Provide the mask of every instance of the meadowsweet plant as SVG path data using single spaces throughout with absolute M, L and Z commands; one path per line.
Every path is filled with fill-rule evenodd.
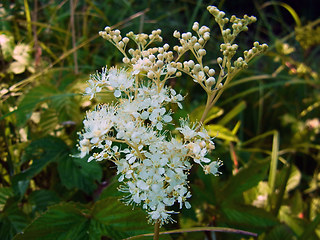
M 79 147 L 81 158 L 90 153 L 89 161 L 111 160 L 117 167 L 118 181 L 122 183 L 119 189 L 125 194 L 123 201 L 128 204 L 141 206 L 146 210 L 150 221 L 158 226 L 174 220 L 170 216 L 175 213 L 171 208 L 175 203 L 181 208 L 191 208 L 189 201 L 191 194 L 187 179 L 190 168 L 194 165 L 200 166 L 206 174 L 219 175 L 219 168 L 223 163 L 219 160 L 212 161 L 207 155 L 215 148 L 214 143 L 202 123 L 210 109 L 222 94 L 224 88 L 237 73 L 248 66 L 248 62 L 254 57 L 267 49 L 267 45 L 255 42 L 250 50 L 244 51 L 243 56 L 233 60 L 239 46 L 233 42 L 240 32 L 248 29 L 247 25 L 256 21 L 256 17 L 249 17 L 245 15 L 242 19 L 233 16 L 229 19 L 225 17 L 225 13 L 210 5 L 207 9 L 214 17 L 220 29 L 224 42 L 220 45 L 221 55 L 217 59 L 217 69 L 204 65 L 203 59 L 206 54 L 205 46 L 210 37 L 210 29 L 195 22 L 192 28 L 195 34 L 176 31 L 172 34 L 181 43 L 170 50 L 168 43 L 162 44 L 161 30 L 154 30 L 150 35 L 129 33 L 124 38 L 120 31 L 107 27 L 99 34 L 105 39 L 112 43 L 123 55 L 123 62 L 126 67 L 104 67 L 101 72 L 91 75 L 85 94 L 93 98 L 95 94 L 104 91 L 113 91 L 116 101 L 110 104 L 99 104 L 93 111 L 88 111 L 84 122 L 84 128 L 80 134 Z M 166 84 L 169 79 L 182 77 L 186 79 L 187 75 L 203 88 L 207 95 L 206 107 L 201 118 L 197 123 L 190 122 L 187 117 L 180 120 L 179 126 L 175 126 L 175 131 L 169 131 L 167 125 L 173 125 L 172 117 L 174 113 L 171 107 L 175 103 L 181 109 L 184 97 Z M 180 62 L 181 57 L 187 52 L 191 52 L 193 56 L 190 60 Z M 128 49 L 128 41 L 133 41 L 137 47 Z M 231 24 L 231 28 L 226 27 Z

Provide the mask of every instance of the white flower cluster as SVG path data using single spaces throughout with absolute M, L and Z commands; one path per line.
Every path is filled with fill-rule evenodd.
M 102 72 L 91 75 L 89 86 L 84 92 L 92 98 L 98 93 L 104 90 L 113 90 L 118 103 L 98 105 L 95 110 L 88 112 L 84 124 L 84 129 L 80 136 L 79 147 L 81 158 L 90 153 L 89 161 L 93 160 L 100 161 L 106 159 L 113 161 L 116 165 L 121 185 L 120 190 L 128 194 L 125 199 L 128 204 L 141 205 L 149 214 L 151 221 L 163 224 L 172 220 L 170 207 L 176 203 L 181 207 L 191 208 L 188 200 L 191 196 L 187 179 L 191 165 L 195 163 L 202 167 L 206 174 L 219 175 L 218 168 L 222 165 L 222 161 L 212 161 L 206 156 L 214 148 L 214 144 L 206 131 L 201 124 L 205 119 L 209 111 L 219 98 L 224 90 L 225 86 L 243 69 L 247 67 L 247 63 L 253 58 L 267 49 L 267 45 L 255 42 L 253 47 L 236 60 L 232 60 L 238 48 L 233 42 L 239 33 L 247 30 L 247 26 L 256 20 L 255 17 L 249 17 L 245 15 L 242 19 L 233 16 L 229 19 L 225 17 L 225 13 L 210 5 L 207 9 L 214 17 L 220 28 L 224 43 L 219 46 L 223 56 L 217 58 L 217 63 L 220 70 L 216 73 L 215 69 L 205 65 L 203 59 L 206 54 L 205 46 L 210 37 L 210 29 L 195 22 L 192 28 L 196 35 L 190 32 L 182 33 L 175 31 L 173 37 L 177 38 L 180 44 L 173 47 L 174 52 L 169 50 L 170 46 L 166 43 L 159 47 L 150 47 L 155 42 L 162 42 L 161 29 L 155 30 L 149 34 L 129 32 L 125 37 L 121 36 L 120 30 L 107 27 L 99 33 L 102 37 L 114 45 L 123 55 L 122 61 L 128 67 L 122 69 L 114 68 L 108 69 L 103 67 Z M 166 81 L 171 78 L 181 77 L 182 73 L 188 75 L 203 88 L 207 95 L 207 102 L 199 124 L 194 124 L 182 119 L 179 126 L 172 131 L 168 131 L 167 125 L 172 123 L 172 111 L 169 104 L 177 104 L 181 109 L 183 97 L 171 88 L 166 86 Z M 180 61 L 186 52 L 190 52 L 191 58 L 184 61 Z M 136 48 L 128 48 L 130 39 L 136 44 Z M 227 27 L 231 22 L 231 28 Z
M 90 153 L 89 161 L 94 160 L 99 161 L 107 159 L 112 161 L 116 164 L 119 181 L 123 183 L 119 190 L 128 194 L 124 199 L 128 204 L 141 205 L 148 213 L 153 222 L 158 220 L 162 224 L 172 220 L 170 216 L 174 212 L 168 209 L 177 202 L 181 209 L 183 205 L 187 208 L 191 207 L 187 199 L 191 197 L 187 180 L 192 163 L 200 165 L 206 173 L 219 174 L 218 168 L 222 163 L 218 161 L 212 161 L 206 157 L 210 150 L 214 148 L 214 144 L 205 129 L 196 124 L 191 125 L 188 120 L 181 120 L 180 127 L 176 127 L 176 132 L 180 132 L 179 137 L 175 138 L 164 129 L 167 124 L 172 124 L 172 111 L 168 109 L 170 103 L 176 103 L 182 108 L 181 102 L 184 98 L 171 88 L 148 81 L 137 81 L 137 72 L 145 65 L 141 64 L 141 68 L 130 70 L 113 68 L 109 69 L 105 68 L 101 72 L 91 76 L 86 94 L 92 96 L 104 89 L 113 89 L 115 97 L 119 100 L 117 104 L 99 105 L 93 111 L 89 111 L 84 122 L 84 129 L 80 135 L 79 147 L 81 158 Z

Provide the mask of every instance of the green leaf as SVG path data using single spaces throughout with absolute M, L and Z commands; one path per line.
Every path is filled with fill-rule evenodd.
M 19 174 L 25 177 L 32 178 L 37 174 L 50 162 L 57 161 L 61 159 L 65 159 L 69 154 L 70 152 L 68 147 L 63 140 L 55 137 L 48 136 L 34 141 L 27 147 L 25 157 L 33 161 L 31 167 Z
M 76 102 L 73 97 L 79 94 L 71 93 L 60 93 L 54 86 L 50 85 L 41 85 L 34 88 L 29 91 L 24 97 L 21 101 L 19 105 L 17 110 L 10 112 L 1 117 L 0 120 L 16 112 L 18 126 L 23 126 L 30 117 L 35 109 L 39 104 L 50 100 L 52 102 L 53 106 L 59 114 L 59 120 L 67 118 L 69 120 L 77 117 L 78 110 L 78 106 Z
M 218 117 L 222 115 L 224 111 L 220 108 L 215 106 L 213 106 L 208 113 L 205 120 L 204 119 L 204 124 L 205 124 Z M 198 107 L 191 113 L 190 113 L 189 117 L 192 122 L 200 121 L 202 115 L 205 109 L 205 106 L 202 105 Z
M 41 115 L 39 126 L 43 135 L 47 135 L 49 134 L 55 129 L 59 122 L 58 123 L 58 118 L 57 113 L 55 109 L 49 108 L 50 109 L 46 109 Z
M 303 212 L 304 210 L 304 205 L 305 203 L 302 194 L 299 190 L 295 190 L 293 196 L 288 200 L 290 204 L 291 211 L 292 213 L 297 215 Z M 311 202 L 310 209 L 312 208 L 312 204 Z M 313 200 L 315 199 L 314 197 Z
M 48 206 L 53 205 L 59 203 L 60 200 L 56 193 L 52 191 L 43 189 L 41 190 L 33 191 L 29 196 L 29 202 L 31 205 L 33 210 L 41 212 L 47 209 Z
M 61 159 L 58 164 L 58 170 L 59 174 L 62 184 L 69 188 L 67 189 L 76 188 L 80 189 L 89 194 L 93 192 L 97 188 L 95 181 L 100 182 L 102 177 L 102 170 L 99 164 L 95 161 L 87 162 L 87 159 L 74 158 L 68 155 L 65 159 Z
M 18 174 L 18 175 L 13 176 L 11 180 L 12 182 L 12 187 L 14 191 L 14 195 L 18 196 L 21 200 L 28 187 L 30 182 L 30 179 L 25 179 L 25 176 L 23 175 Z
M 28 222 L 28 220 L 26 216 L 18 207 L 18 203 L 12 199 L 9 199 L 6 204 L 3 210 L 0 214 L 0 239 L 3 240 L 11 240 L 15 234 L 19 233 L 20 232 L 27 226 Z
M 242 194 L 244 192 L 250 189 L 255 186 L 266 177 L 269 163 L 266 161 L 267 162 L 257 163 L 252 163 L 247 166 L 243 168 L 235 175 L 230 178 L 221 190 L 220 194 L 219 195 L 221 199 L 220 200 L 221 202 L 228 201 L 239 198 Z
M 264 231 L 266 228 L 274 226 L 278 224 L 277 220 L 274 216 L 262 209 L 251 206 L 246 205 L 242 205 L 238 203 L 236 204 L 230 204 L 224 203 L 221 207 L 221 212 L 224 223 L 235 228 L 237 228 L 248 231 L 252 231 L 260 233 Z
M 48 211 L 43 214 L 34 220 L 22 233 L 15 236 L 13 240 L 24 240 L 29 239 L 38 240 L 54 240 L 75 239 L 80 240 L 85 239 L 89 239 L 88 232 L 89 227 L 90 223 L 89 212 L 84 206 L 74 203 L 64 203 L 50 207 L 49 207 Z
M 264 207 L 264 206 L 266 203 L 267 198 L 269 191 L 268 183 L 264 181 L 260 181 L 257 186 L 250 189 L 244 192 L 243 197 L 244 195 L 245 202 L 246 204 L 253 205 L 257 207 Z M 262 198 L 258 199 L 259 195 Z
M 99 199 L 103 199 L 109 197 L 121 197 L 124 195 L 118 189 L 118 188 L 120 185 L 120 184 L 117 179 L 118 177 L 116 176 L 114 177 L 113 177 L 109 184 L 108 184 L 106 188 L 103 189 L 99 197 Z
M 14 195 L 12 189 L 8 187 L 3 187 L 1 188 L 0 189 L 0 211 L 2 211 L 4 207 L 7 200 Z
M 231 110 L 217 123 L 220 125 L 225 125 L 232 119 L 246 108 L 246 103 L 243 101 L 240 102 Z
M 213 205 L 217 205 L 217 195 L 220 195 L 219 190 L 221 189 L 221 185 L 220 178 L 212 175 L 213 174 L 205 174 L 202 168 L 198 168 L 197 172 L 197 176 L 200 180 L 202 180 L 197 183 L 201 182 L 201 184 L 191 184 L 191 188 L 193 193 L 192 195 L 191 201 L 195 203 L 197 205 L 201 205 L 204 201 L 212 204 Z
M 302 219 L 292 215 L 290 207 L 286 206 L 281 206 L 279 213 L 279 220 L 285 223 L 293 230 L 296 235 L 302 235 L 308 224 L 305 220 Z
M 54 108 L 58 114 L 57 116 L 58 116 L 60 122 L 72 120 L 77 120 L 81 115 L 79 109 L 79 103 L 74 99 L 75 94 L 71 93 L 69 93 L 63 92 L 65 93 L 58 94 L 52 97 L 50 107 Z
M 298 168 L 294 165 L 291 168 L 291 170 L 288 181 L 286 187 L 286 191 L 290 191 L 296 188 L 300 183 L 301 178 L 301 174 Z
M 228 129 L 221 125 L 209 124 L 211 125 L 206 125 L 205 128 L 207 129 L 209 136 L 219 138 L 217 139 L 222 139 L 228 141 L 238 142 L 239 140 L 232 132 L 232 131 Z
M 38 104 L 46 100 L 51 96 L 57 93 L 57 89 L 56 91 L 53 86 L 45 85 L 41 85 L 30 90 L 24 97 L 18 106 L 18 108 L 15 112 L 17 117 L 17 122 L 18 126 L 23 126 L 29 118 L 30 118 L 32 113 Z
M 308 226 L 307 225 L 303 233 L 300 237 L 299 239 L 301 240 L 308 239 L 317 239 L 314 233 L 317 227 L 319 226 L 320 222 L 320 215 L 318 214 Z
M 265 238 L 265 239 L 272 240 L 280 240 L 278 239 L 285 240 L 291 240 L 296 238 L 294 237 L 296 237 L 292 231 L 288 226 L 284 225 L 280 225 L 276 226 L 269 232 Z
M 151 224 L 147 224 L 146 213 L 139 209 L 132 210 L 132 206 L 127 206 L 119 202 L 118 198 L 114 197 L 110 197 L 96 202 L 92 211 L 92 216 L 95 221 L 99 223 L 98 225 L 103 226 L 104 224 L 103 234 L 113 239 L 120 239 L 144 233 L 153 232 L 153 227 Z
M 69 153 L 69 148 L 61 139 L 53 137 L 46 137 L 34 141 L 27 147 L 25 153 L 24 157 L 26 161 L 32 160 L 32 164 L 29 168 L 14 176 L 12 180 L 14 189 L 16 194 L 23 195 L 29 180 L 35 176 L 40 172 L 51 162 L 67 158 Z
M 127 206 L 119 202 L 118 198 L 110 197 L 97 202 L 90 208 L 83 204 L 71 203 L 62 203 L 58 205 L 52 206 L 44 213 L 33 221 L 23 232 L 15 236 L 13 240 L 24 240 L 28 239 L 37 240 L 65 240 L 63 239 L 92 240 L 101 239 L 102 236 L 109 237 L 116 240 L 140 234 L 153 232 L 153 226 L 147 223 L 146 214 L 138 209 L 132 210 L 132 207 Z

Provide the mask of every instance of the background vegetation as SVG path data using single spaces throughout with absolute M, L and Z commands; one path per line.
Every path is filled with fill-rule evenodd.
M 81 97 L 89 74 L 106 65 L 110 66 L 121 63 L 121 54 L 97 34 L 107 25 L 119 28 L 124 32 L 134 31 L 148 33 L 157 28 L 162 29 L 164 40 L 174 47 L 173 30 L 190 31 L 194 20 L 211 28 L 213 36 L 207 47 L 207 60 L 214 66 L 218 57 L 221 40 L 217 26 L 205 8 L 209 5 L 216 5 L 228 15 L 255 15 L 259 21 L 246 33 L 241 34 L 237 41 L 241 49 L 247 49 L 254 41 L 267 42 L 270 48 L 268 52 L 250 64 L 249 68 L 232 82 L 206 120 L 207 128 L 215 138 L 216 148 L 212 155 L 213 159 L 221 159 L 224 163 L 221 177 L 207 176 L 196 170 L 191 173 L 190 180 L 192 184 L 192 208 L 176 216 L 177 224 L 166 225 L 167 229 L 187 228 L 201 226 L 231 227 L 257 233 L 260 239 L 320 239 L 319 195 L 320 175 L 319 109 L 320 103 L 319 57 L 320 43 L 320 25 L 319 13 L 311 1 L 282 2 L 278 1 L 196 1 L 161 1 L 147 0 L 141 1 L 119 0 L 92 1 L 88 0 L 34 1 L 19 0 L 15 1 L 3 1 L 0 5 L 0 231 L 0 239 L 119 239 L 154 231 L 146 222 L 145 214 L 137 208 L 133 211 L 118 201 L 120 197 L 114 180 L 115 170 L 110 162 L 97 163 L 70 157 L 76 153 L 77 133 L 82 127 L 84 113 L 98 102 L 112 101 L 112 95 L 101 95 L 94 101 Z M 190 115 L 191 119 L 199 119 L 199 106 L 203 105 L 205 100 L 200 88 L 195 87 L 191 79 L 173 80 L 169 83 L 184 94 L 188 93 L 184 109 L 177 112 L 178 116 Z M 185 233 L 166 236 L 166 239 L 249 239 L 249 237 L 227 233 Z

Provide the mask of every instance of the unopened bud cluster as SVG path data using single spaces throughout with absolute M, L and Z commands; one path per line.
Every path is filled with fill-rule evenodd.
M 296 39 L 300 44 L 303 49 L 306 50 L 310 48 L 315 46 L 320 45 L 320 26 L 314 27 L 313 27 L 310 25 L 305 25 L 307 26 L 297 27 L 295 29 Z
M 216 22 L 217 22 L 222 30 L 222 35 L 226 43 L 229 42 L 233 42 L 236 37 L 240 32 L 249 30 L 248 29 L 248 25 L 257 21 L 256 17 L 244 15 L 244 17 L 242 18 L 238 18 L 234 15 L 232 15 L 230 19 L 226 17 L 225 18 L 225 12 L 221 11 L 214 6 L 210 6 L 206 9 L 214 16 Z M 224 29 L 225 25 L 229 23 L 229 22 L 232 23 L 232 30 L 229 28 Z
M 235 73 L 246 67 L 248 62 L 256 55 L 266 50 L 266 45 L 255 42 L 253 48 L 245 52 L 243 56 L 232 62 L 232 58 L 236 53 L 238 46 L 232 42 L 238 33 L 247 29 L 247 25 L 255 21 L 255 18 L 246 16 L 242 19 L 231 16 L 232 30 L 223 28 L 229 21 L 223 12 L 210 5 L 208 9 L 220 26 L 224 41 L 220 46 L 222 56 L 217 58 L 217 63 L 220 68 L 218 74 L 214 68 L 203 64 L 203 59 L 206 55 L 205 45 L 210 38 L 210 29 L 195 22 L 192 29 L 196 34 L 190 32 L 182 33 L 175 31 L 172 35 L 179 40 L 179 45 L 174 46 L 172 51 L 167 43 L 152 48 L 153 43 L 162 42 L 161 30 L 155 30 L 150 34 L 135 34 L 131 31 L 123 38 L 119 30 L 114 30 L 109 27 L 99 33 L 104 38 L 116 46 L 123 55 L 123 62 L 126 68 L 103 68 L 101 72 L 91 75 L 86 93 L 92 98 L 99 92 L 113 90 L 118 103 L 98 105 L 94 110 L 88 112 L 84 124 L 84 129 L 80 134 L 79 148 L 81 158 L 90 153 L 89 161 L 93 160 L 100 161 L 106 159 L 113 161 L 117 167 L 117 171 L 121 184 L 120 191 L 127 193 L 125 200 L 128 204 L 141 205 L 148 213 L 151 221 L 165 223 L 172 220 L 170 207 L 176 203 L 187 208 L 191 207 L 187 199 L 191 197 L 187 179 L 192 164 L 197 164 L 202 167 L 206 174 L 219 175 L 218 168 L 222 165 L 221 161 L 211 161 L 207 156 L 210 151 L 214 149 L 214 144 L 208 133 L 202 124 L 202 120 L 197 124 L 185 119 L 180 119 L 180 126 L 176 126 L 175 130 L 170 133 L 167 129 L 167 124 L 173 125 L 172 118 L 173 110 L 169 107 L 176 103 L 181 109 L 183 97 L 173 89 L 165 85 L 166 81 L 171 78 L 181 77 L 183 72 L 188 75 L 206 91 L 208 98 L 203 117 L 212 106 L 215 96 L 219 97 L 223 90 L 223 84 L 227 84 Z M 192 52 L 193 58 L 183 61 L 179 61 L 186 52 Z M 129 41 L 136 43 L 136 48 L 128 48 Z

